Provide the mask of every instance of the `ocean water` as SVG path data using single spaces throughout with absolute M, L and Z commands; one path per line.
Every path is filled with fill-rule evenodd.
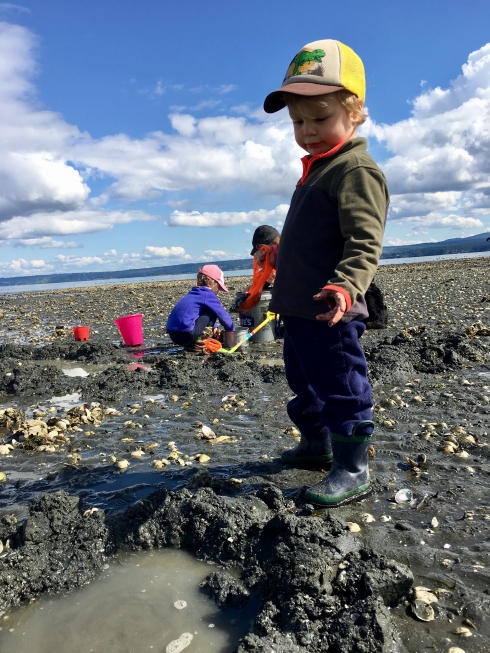
M 195 273 L 190 274 L 164 275 L 157 276 L 137 277 L 70 282 L 42 284 L 31 284 L 0 287 L 0 294 L 14 294 L 28 292 L 37 292 L 51 290 L 100 286 L 113 285 L 119 285 L 152 282 L 160 282 L 191 279 L 195 278 Z M 379 266 L 389 265 L 407 264 L 448 260 L 452 260 L 464 258 L 478 258 L 490 256 L 490 251 L 488 252 L 480 252 L 433 256 L 414 257 L 387 259 L 380 260 Z M 248 270 L 238 270 L 225 272 L 225 278 L 247 276 L 252 276 L 254 270 L 250 269 Z

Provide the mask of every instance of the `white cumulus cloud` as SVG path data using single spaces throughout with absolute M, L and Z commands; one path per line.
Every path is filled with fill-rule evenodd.
M 145 258 L 177 258 L 183 260 L 190 259 L 191 257 L 185 253 L 185 249 L 181 247 L 177 246 L 173 246 L 169 248 L 165 247 L 147 246 L 144 249 L 145 254 Z
M 282 225 L 290 205 L 284 204 L 280 204 L 275 209 L 269 210 L 262 209 L 249 211 L 237 212 L 202 212 L 194 211 L 186 212 L 175 210 L 171 215 L 167 223 L 169 226 L 208 227 L 231 227 L 248 223 L 253 225 L 266 224 Z

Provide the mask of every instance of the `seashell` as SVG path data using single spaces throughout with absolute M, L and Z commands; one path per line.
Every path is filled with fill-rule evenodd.
M 166 446 L 167 449 L 171 451 L 176 451 L 177 449 L 175 441 L 170 441 Z
M 413 494 L 412 490 L 406 488 L 399 490 L 395 495 L 395 502 L 399 504 L 409 502 L 413 500 Z
M 120 460 L 115 462 L 115 466 L 119 469 L 124 470 L 128 468 L 130 464 L 128 460 L 124 459 Z
M 415 461 L 408 457 L 405 458 L 405 459 L 408 464 L 409 464 L 411 468 L 417 468 L 419 463 Z
M 384 420 L 381 425 L 387 428 L 391 428 L 395 425 L 394 421 L 390 420 Z
M 420 465 L 422 465 L 426 463 L 427 462 L 427 458 L 426 454 L 422 453 L 417 456 L 417 463 Z
M 461 637 L 471 637 L 472 633 L 470 629 L 466 627 L 462 626 L 455 629 L 454 634 L 455 634 Z
M 413 399 L 414 402 L 419 403 L 421 403 L 425 400 L 420 396 L 414 396 Z
M 383 515 L 378 519 L 382 522 L 390 522 L 392 520 L 391 516 Z
M 12 445 L 8 444 L 4 445 L 0 445 L 0 455 L 7 455 L 12 451 L 14 447 Z
M 473 435 L 467 435 L 460 439 L 460 443 L 467 444 L 476 444 L 476 441 Z
M 6 482 L 7 480 L 7 476 L 5 472 L 0 472 L 0 483 Z
M 437 518 L 438 517 L 433 517 L 431 521 L 431 524 L 432 528 L 437 528 L 439 526 L 439 522 Z
M 211 459 L 209 455 L 201 453 L 194 456 L 193 455 L 193 459 L 200 463 L 206 463 L 210 461 Z
M 462 379 L 460 384 L 466 386 L 467 386 L 474 385 L 466 379 Z
M 466 652 L 462 649 L 458 647 L 450 647 L 447 651 L 447 653 L 464 653 Z
M 466 618 L 463 620 L 463 624 L 471 628 L 475 629 L 477 628 L 476 625 L 468 618 Z
M 167 457 L 168 460 L 177 460 L 179 457 L 179 452 L 177 451 L 172 451 Z
M 137 458 L 141 457 L 145 455 L 145 452 L 141 450 L 138 450 L 131 452 L 131 456 Z
M 438 602 L 438 597 L 433 591 L 428 588 L 422 586 L 414 587 L 414 599 L 422 601 L 429 604 Z
M 204 438 L 209 439 L 213 439 L 217 436 L 216 435 L 209 426 L 203 425 L 201 429 Z
M 449 445 L 449 444 L 444 447 L 438 449 L 441 450 L 445 453 L 450 454 L 451 454 L 455 452 L 455 449 L 453 445 Z
M 170 398 L 171 401 L 173 402 L 177 402 L 179 398 L 177 395 L 172 395 Z
M 365 523 L 372 523 L 376 521 L 376 520 L 372 514 L 368 513 L 362 513 L 361 516 L 361 520 Z
M 467 466 L 466 468 L 465 466 L 465 471 L 467 471 L 469 473 L 475 473 L 475 469 L 473 467 L 469 466 Z
M 152 467 L 156 469 L 162 469 L 164 465 L 163 464 L 162 460 L 156 460 L 152 461 Z
M 435 615 L 432 606 L 424 600 L 417 600 L 412 602 L 411 607 L 412 613 L 420 620 L 426 622 L 434 620 Z
M 185 632 L 177 639 L 172 641 L 166 646 L 165 653 L 180 653 L 186 648 L 190 645 L 193 639 L 193 634 Z
M 360 532 L 361 528 L 360 527 L 357 523 L 353 522 L 347 522 L 347 526 L 348 526 L 350 532 L 355 533 Z
M 457 435 L 462 435 L 466 434 L 466 430 L 461 426 L 457 426 L 452 429 L 452 434 Z
M 467 458 L 471 455 L 469 453 L 465 451 L 462 451 L 457 453 L 454 455 L 461 458 Z

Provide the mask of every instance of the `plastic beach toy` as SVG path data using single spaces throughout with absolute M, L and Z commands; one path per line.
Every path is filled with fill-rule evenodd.
M 72 328 L 74 336 L 75 341 L 88 341 L 89 339 L 90 331 L 90 327 L 88 326 L 76 326 Z
M 142 322 L 143 314 L 134 314 L 117 318 L 114 322 L 118 328 L 124 341 L 127 346 L 137 346 L 143 344 L 143 331 Z
M 253 330 L 246 335 L 240 342 L 230 349 L 226 349 L 222 348 L 220 351 L 226 354 L 232 354 L 242 346 L 260 330 L 272 320 L 276 318 L 276 314 L 268 311 L 266 315 L 266 319 Z

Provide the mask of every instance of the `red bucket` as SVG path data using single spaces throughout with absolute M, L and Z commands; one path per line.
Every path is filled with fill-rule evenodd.
M 90 327 L 88 326 L 77 326 L 72 328 L 74 335 L 75 342 L 76 341 L 87 341 L 89 340 L 90 332 Z

